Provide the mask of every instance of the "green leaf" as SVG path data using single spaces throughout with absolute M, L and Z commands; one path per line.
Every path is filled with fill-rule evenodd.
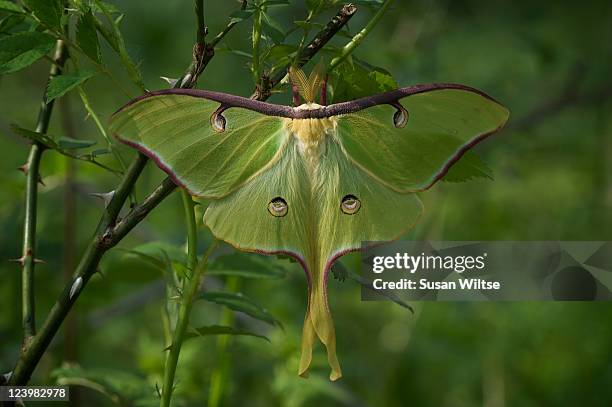
M 85 369 L 77 365 L 65 363 L 59 368 L 53 370 L 51 374 L 56 384 L 60 385 L 81 386 L 92 390 L 104 395 L 115 404 L 122 406 L 140 406 L 159 404 L 159 400 L 155 400 L 150 384 L 145 378 L 136 375 L 123 370 L 99 368 L 93 368 Z
M 265 279 L 279 279 L 285 277 L 285 270 L 275 263 L 274 259 L 249 253 L 234 252 L 236 253 L 227 254 L 219 256 L 209 263 L 207 274 L 212 275 L 228 275 L 248 278 Z
M 77 71 L 73 73 L 55 76 L 50 81 L 47 90 L 47 100 L 50 101 L 65 94 L 72 89 L 86 81 L 94 75 L 94 72 L 88 71 Z
M 59 29 L 62 15 L 62 4 L 61 0 L 23 0 L 27 8 L 31 10 L 40 21 L 51 28 Z
M 192 332 L 187 332 L 184 339 L 188 339 L 196 337 L 202 337 L 212 335 L 231 335 L 250 336 L 260 338 L 270 342 L 269 338 L 263 335 L 254 333 L 253 332 L 229 326 L 217 325 L 211 325 L 192 329 Z
M 46 147 L 52 149 L 58 149 L 58 145 L 53 138 L 46 134 L 35 132 L 18 126 L 14 124 L 11 124 L 11 128 L 15 133 L 32 141 L 38 142 L 42 144 Z
M 255 10 L 253 9 L 248 9 L 244 10 L 239 10 L 234 12 L 230 14 L 230 22 L 231 24 L 240 22 L 245 20 L 249 18 L 253 15 Z
M 339 65 L 331 73 L 329 84 L 331 92 L 331 103 L 337 103 L 392 90 L 398 87 L 396 82 L 389 72 L 381 68 L 373 66 L 359 60 L 353 59 L 354 63 L 350 61 L 346 61 Z
M 287 0 L 267 0 L 260 4 L 261 7 L 268 7 L 281 6 L 288 5 L 291 3 Z
M 250 299 L 241 293 L 217 292 L 204 292 L 198 298 L 221 305 L 223 305 L 235 311 L 242 312 L 252 317 L 263 321 L 273 325 L 281 326 L 280 322 L 273 317 L 266 309 L 260 306 Z
M 59 148 L 67 150 L 75 149 L 79 149 L 91 147 L 91 146 L 96 144 L 96 141 L 90 140 L 77 139 L 66 137 L 60 137 L 57 141 Z
M 453 165 L 442 179 L 443 181 L 452 182 L 462 182 L 477 178 L 484 178 L 493 179 L 493 172 L 483 160 L 476 153 L 469 151 L 462 156 L 460 160 Z
M 15 13 L 21 13 L 24 11 L 23 10 L 19 5 L 9 1 L 1 0 L 0 1 L 0 10 Z
M 274 20 L 266 14 L 264 14 L 263 25 L 263 31 L 272 39 L 275 44 L 281 44 L 285 38 L 285 35 L 282 28 L 279 23 Z
M 76 37 L 78 45 L 89 58 L 98 63 L 101 63 L 101 54 L 99 42 L 97 35 L 96 24 L 96 19 L 91 10 L 87 10 L 79 19 L 76 26 L 77 32 Z
M 0 39 L 0 74 L 12 73 L 18 71 L 27 67 L 51 51 L 55 45 L 55 38 L 47 34 L 36 32 L 23 32 L 12 35 Z
M 99 0 L 94 0 L 97 7 L 102 11 L 111 27 L 110 31 L 97 21 L 96 27 L 100 32 L 111 47 L 119 56 L 130 78 L 134 84 L 138 86 L 141 90 L 146 91 L 146 88 L 141 74 L 137 66 L 128 54 L 123 38 L 118 26 L 118 22 L 121 19 L 114 20 L 109 9 L 105 3 Z
M 4 18 L 0 22 L 0 35 L 5 36 L 9 35 L 11 29 L 17 26 L 22 23 L 26 19 L 25 15 L 21 14 L 10 14 Z

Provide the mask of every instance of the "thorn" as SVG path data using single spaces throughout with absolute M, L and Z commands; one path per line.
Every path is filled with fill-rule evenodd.
M 22 258 L 13 259 L 9 259 L 10 263 L 11 262 L 21 263 L 19 264 L 23 267 L 25 263 L 25 257 L 20 257 Z
M 105 208 L 106 207 L 107 207 L 114 196 L 116 190 L 112 190 L 112 191 L 105 193 L 92 193 L 89 195 L 99 198 L 103 200 Z
M 35 258 L 34 261 L 35 264 L 45 264 L 46 262 L 44 260 Z
M 160 78 L 165 81 L 172 87 L 174 87 L 178 81 L 178 79 L 161 76 Z
M 2 384 L 3 385 L 8 383 L 12 377 L 13 371 L 9 371 L 1 376 L 0 379 L 0 384 Z
M 71 287 L 69 295 L 69 299 L 72 300 L 74 295 L 78 293 L 80 290 L 82 286 L 83 282 L 83 278 L 80 276 L 76 278 Z
M 161 399 L 161 391 L 159 387 L 157 382 L 156 381 L 155 386 L 158 397 L 159 398 Z
M 29 170 L 29 163 L 26 163 L 21 166 L 17 167 L 18 170 L 22 172 L 26 175 L 28 174 Z
M 41 176 L 40 175 L 39 173 L 38 178 L 38 183 L 42 185 L 44 187 L 46 187 L 46 185 L 43 181 Z

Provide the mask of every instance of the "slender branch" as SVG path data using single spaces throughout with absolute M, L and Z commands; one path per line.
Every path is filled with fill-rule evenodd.
M 23 236 L 23 251 L 20 261 L 22 265 L 22 320 L 24 333 L 23 344 L 23 350 L 27 349 L 32 338 L 36 334 L 34 287 L 34 270 L 36 261 L 35 254 L 37 210 L 38 185 L 40 177 L 39 166 L 44 149 L 43 145 L 37 142 L 33 142 L 26 165 L 22 167 L 27 176 L 24 229 Z M 43 134 L 47 132 L 55 100 L 47 101 L 45 92 L 37 121 L 36 132 Z M 67 57 L 67 49 L 63 41 L 59 40 L 57 44 L 54 59 L 49 75 L 49 80 L 61 73 L 61 69 Z
M 105 234 L 104 241 L 104 245 L 110 248 L 116 245 L 158 205 L 177 188 L 176 184 L 169 178 L 165 178 L 162 182 L 142 203 L 136 206 L 122 219 L 111 229 Z
M 187 267 L 189 274 L 183 280 L 182 292 L 178 318 L 174 331 L 171 346 L 166 356 L 162 392 L 160 407 L 169 407 L 173 391 L 174 378 L 182 345 L 189 321 L 193 299 L 199 288 L 202 275 L 206 267 L 209 254 L 213 251 L 216 244 L 211 244 L 206 253 L 202 261 L 203 265 L 198 267 L 197 254 L 197 229 L 195 215 L 195 204 L 192 198 L 186 190 L 181 191 L 187 227 L 188 243 L 188 258 Z
M 339 11 L 327 24 L 303 49 L 300 53 L 296 63 L 300 67 L 304 65 L 309 61 L 341 30 L 357 11 L 357 7 L 352 4 L 345 4 Z M 267 83 L 261 84 L 266 86 L 259 86 L 251 96 L 252 99 L 265 100 L 271 96 L 272 89 L 278 85 L 286 76 L 290 66 L 289 64 L 271 78 Z
M 377 24 L 385 13 L 394 0 L 385 0 L 383 4 L 364 28 L 351 39 L 343 48 L 340 55 L 332 60 L 328 68 L 329 72 L 350 55 L 357 46 L 361 44 Z

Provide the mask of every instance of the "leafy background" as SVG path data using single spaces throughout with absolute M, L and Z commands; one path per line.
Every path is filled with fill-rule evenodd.
M 609 405 L 612 401 L 610 353 L 612 309 L 608 303 L 414 303 L 415 314 L 393 303 L 360 302 L 360 286 L 351 279 L 330 281 L 330 299 L 337 330 L 339 354 L 345 376 L 339 383 L 328 383 L 324 351 L 316 351 L 312 375 L 307 381 L 296 376 L 301 330 L 306 301 L 306 286 L 302 271 L 289 260 L 237 254 L 223 246 L 206 282 L 209 291 L 242 292 L 243 297 L 209 294 L 193 308 L 192 326 L 233 325 L 236 336 L 205 335 L 188 340 L 181 354 L 175 393 L 176 405 L 335 406 Z M 433 81 L 460 82 L 483 89 L 511 108 L 509 128 L 476 148 L 493 171 L 494 181 L 481 177 L 462 183 L 442 182 L 423 195 L 427 214 L 409 238 L 441 240 L 612 240 L 612 119 L 610 115 L 612 49 L 612 5 L 607 1 L 509 2 L 418 0 L 397 2 L 331 80 L 334 101 L 402 85 Z M 172 308 L 172 282 L 184 261 L 185 230 L 179 194 L 172 195 L 103 260 L 101 268 L 74 309 L 72 327 L 59 335 L 35 372 L 33 383 L 78 383 L 89 387 L 74 394 L 74 405 L 157 405 L 156 386 L 161 384 L 165 343 L 162 310 Z M 48 88 L 60 97 L 49 132 L 56 148 L 119 171 L 134 153 L 117 145 L 111 155 L 86 102 L 104 127 L 108 116 L 131 97 L 140 94 L 139 81 L 149 90 L 169 86 L 158 77 L 179 77 L 190 62 L 195 24 L 191 1 L 112 1 L 111 18 L 118 21 L 125 44 L 112 35 L 112 26 L 93 4 L 92 14 L 79 7 L 90 2 L 76 1 L 72 29 L 79 32 L 81 52 L 68 62 L 70 76 Z M 13 367 L 20 345 L 20 267 L 5 260 L 20 257 L 25 177 L 15 169 L 26 160 L 28 142 L 11 125 L 33 130 L 50 63 L 44 57 L 22 70 L 16 69 L 53 50 L 53 41 L 35 24 L 12 11 L 8 1 L 0 2 L 0 267 L 0 365 L 5 372 Z M 39 197 L 38 256 L 46 261 L 35 270 L 38 319 L 42 319 L 64 285 L 66 263 L 83 251 L 97 223 L 104 202 L 90 194 L 112 191 L 118 175 L 90 163 L 72 160 L 51 150 L 44 155 L 41 171 L 44 183 Z M 241 22 L 225 38 L 197 86 L 247 96 L 254 87 L 251 71 L 251 17 L 236 2 L 205 1 L 206 21 L 212 36 L 224 28 L 230 14 Z M 287 63 L 306 28 L 312 36 L 342 5 L 331 1 L 308 23 L 304 21 L 316 0 L 268 7 L 264 29 L 265 69 Z M 358 13 L 321 54 L 329 62 L 380 6 L 379 1 L 358 1 Z M 150 163 L 137 187 L 136 198 L 143 198 L 164 176 Z M 111 41 L 92 39 L 93 21 L 99 18 Z M 37 17 L 47 24 L 59 24 L 55 10 L 46 9 Z M 27 42 L 32 50 L 17 61 L 6 56 Z M 76 211 L 66 210 L 66 189 L 77 195 Z M 347 270 L 358 271 L 358 254 L 342 259 Z M 289 93 L 273 95 L 272 102 L 290 103 Z M 73 236 L 77 249 L 64 251 L 69 236 Z M 74 172 L 74 180 L 66 183 L 67 172 Z M 201 228 L 204 242 L 210 236 Z

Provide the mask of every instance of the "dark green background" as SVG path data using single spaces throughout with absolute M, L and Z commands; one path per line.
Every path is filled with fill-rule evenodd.
M 612 240 L 612 123 L 610 99 L 612 95 L 612 7 L 609 1 L 420 1 L 398 1 L 354 55 L 391 72 L 400 85 L 437 81 L 466 83 L 486 91 L 509 107 L 511 116 L 508 128 L 476 148 L 494 171 L 495 181 L 479 180 L 459 184 L 441 183 L 422 195 L 427 211 L 411 238 L 440 240 Z M 352 281 L 330 281 L 330 301 L 337 329 L 339 355 L 345 378 L 329 384 L 324 350 L 316 349 L 311 376 L 307 381 L 296 376 L 301 330 L 306 304 L 306 283 L 300 268 L 284 260 L 289 275 L 281 280 L 243 280 L 240 290 L 263 305 L 284 324 L 284 330 L 246 320 L 248 326 L 271 337 L 272 344 L 253 338 L 234 338 L 229 345 L 230 372 L 222 405 L 278 406 L 504 406 L 610 405 L 612 401 L 612 307 L 607 303 L 416 303 L 414 315 L 393 303 L 360 302 L 360 287 Z M 78 361 L 84 369 L 109 371 L 106 376 L 152 393 L 163 369 L 160 273 L 115 250 L 102 261 L 103 278 L 94 277 L 75 309 L 78 326 Z M 9 129 L 10 122 L 33 129 L 48 70 L 48 62 L 42 60 L 26 70 L 0 78 L 0 367 L 7 372 L 15 361 L 20 341 L 20 269 L 6 260 L 20 256 L 25 177 L 14 169 L 25 162 L 28 144 Z M 47 151 L 42 164 L 43 187 L 39 198 L 38 255 L 47 262 L 36 269 L 36 299 L 39 324 L 63 286 L 63 244 L 67 223 L 75 226 L 79 254 L 93 232 L 102 204 L 89 193 L 110 191 L 118 179 L 88 164 L 77 164 L 78 211 L 66 220 L 64 198 L 65 157 Z M 140 64 L 147 87 L 154 89 L 166 87 L 158 76 L 178 77 L 189 63 L 194 34 L 192 1 L 131 0 L 114 3 L 126 14 L 121 26 L 131 55 Z M 188 341 L 180 357 L 176 395 L 186 405 L 201 405 L 207 399 L 210 374 L 220 361 L 215 338 Z M 183 245 L 185 237 L 180 199 L 177 193 L 166 201 L 120 245 L 126 249 L 151 240 Z M 253 88 L 246 59 L 229 52 L 219 52 L 199 81 L 199 87 L 248 96 Z M 128 100 L 106 77 L 96 77 L 84 85 L 96 110 L 103 119 Z M 34 383 L 51 383 L 50 373 L 61 364 L 66 347 L 60 336 L 35 372 Z M 226 1 L 206 1 L 206 18 L 212 35 L 218 33 L 238 4 Z M 96 139 L 104 145 L 91 120 L 87 120 L 76 94 L 70 94 L 71 114 L 79 138 Z M 243 22 L 223 42 L 234 49 L 250 52 L 250 22 Z M 272 12 L 286 30 L 305 17 L 305 7 L 298 3 Z M 218 323 L 221 307 L 199 302 L 194 309 L 194 323 Z M 136 193 L 142 198 L 164 174 L 150 163 Z M 356 33 L 373 13 L 362 6 L 348 25 Z M 111 403 L 86 389 L 79 394 L 82 405 Z M 59 105 L 48 133 L 63 135 Z M 106 49 L 103 56 L 123 80 L 122 69 Z M 350 255 L 343 264 L 358 270 L 359 255 Z M 348 39 L 338 36 L 333 43 L 341 47 Z M 324 22 L 335 13 L 333 8 L 318 20 Z M 278 102 L 289 101 L 288 94 L 273 98 Z M 134 97 L 139 92 L 125 80 Z M 122 148 L 125 158 L 134 153 Z

